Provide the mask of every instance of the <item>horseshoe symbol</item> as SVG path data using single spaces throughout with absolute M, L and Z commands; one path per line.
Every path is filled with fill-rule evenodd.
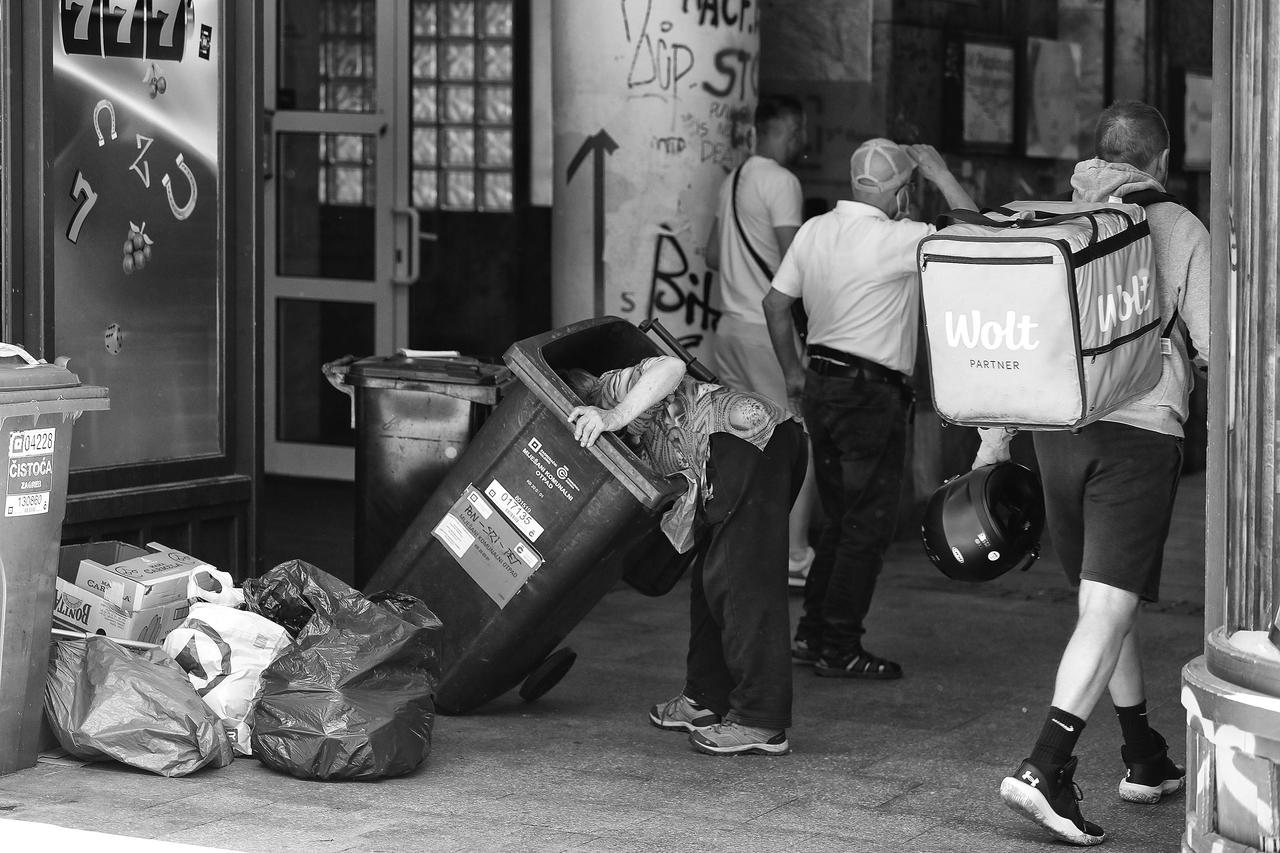
M 113 104 L 108 99 L 102 99 L 95 105 L 93 113 L 93 123 L 98 142 L 98 146 L 101 147 L 105 145 L 104 133 L 99 123 L 99 116 L 104 109 L 110 114 L 110 139 L 114 140 L 117 138 L 116 123 L 116 116 Z
M 184 220 L 189 217 L 195 208 L 197 197 L 197 186 L 193 173 L 185 163 L 182 153 L 176 156 L 176 163 L 179 169 L 186 177 L 190 187 L 190 197 L 185 205 L 180 206 L 176 203 L 171 185 L 169 173 L 165 173 L 162 178 L 162 183 L 165 189 L 171 211 L 175 218 L 179 220 Z

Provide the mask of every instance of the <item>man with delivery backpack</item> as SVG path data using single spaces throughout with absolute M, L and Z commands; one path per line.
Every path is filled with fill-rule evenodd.
M 1149 804 L 1183 788 L 1185 769 L 1169 759 L 1165 738 L 1148 725 L 1137 627 L 1141 601 L 1157 601 L 1163 552 L 1181 467 L 1183 434 L 1196 350 L 1206 352 L 1209 332 L 1209 238 L 1200 220 L 1163 192 L 1168 173 L 1169 135 L 1162 115 L 1148 104 L 1123 100 L 1104 110 L 1096 125 L 1096 158 L 1077 164 L 1072 178 L 1073 202 L 1017 202 L 979 217 L 955 210 L 955 223 L 920 242 L 919 255 L 931 370 L 939 415 L 950 422 L 983 428 L 972 476 L 992 465 L 1008 464 L 1010 438 L 1017 428 L 1031 429 L 1043 483 L 1046 522 L 1068 578 L 1079 587 L 1078 621 L 1059 663 L 1051 706 L 1031 754 L 1000 784 L 1003 801 L 1066 843 L 1099 845 L 1107 834 L 1080 813 L 1074 747 L 1104 689 L 1109 692 L 1123 733 L 1121 757 L 1127 771 L 1118 791 L 1124 801 Z M 945 547 L 929 547 L 934 562 L 953 559 Z

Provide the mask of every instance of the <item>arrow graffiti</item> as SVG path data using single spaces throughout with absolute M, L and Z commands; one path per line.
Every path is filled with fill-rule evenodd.
M 570 182 L 583 162 L 589 155 L 593 156 L 593 272 L 594 316 L 604 316 L 604 175 L 605 155 L 611 155 L 620 146 L 602 129 L 596 133 L 587 137 L 568 165 L 566 183 Z

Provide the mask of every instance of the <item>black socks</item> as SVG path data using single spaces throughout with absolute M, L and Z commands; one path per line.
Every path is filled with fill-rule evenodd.
M 1085 725 L 1085 721 L 1056 707 L 1051 707 L 1039 737 L 1029 758 L 1031 762 L 1044 770 L 1055 769 L 1063 765 L 1070 759 L 1081 732 Z
M 1136 758 L 1148 757 L 1159 750 L 1161 744 L 1148 722 L 1146 700 L 1136 705 L 1126 707 L 1114 706 L 1121 729 L 1126 751 Z

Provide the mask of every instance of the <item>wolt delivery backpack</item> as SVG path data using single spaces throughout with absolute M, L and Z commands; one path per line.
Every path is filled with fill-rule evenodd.
M 1140 204 L 1021 201 L 984 213 L 956 210 L 942 217 L 954 222 L 923 239 L 918 249 L 930 369 L 936 412 L 946 421 L 965 426 L 1006 426 L 1027 429 L 1076 429 L 1098 419 L 1157 385 L 1162 369 L 1161 323 L 1150 234 L 1144 209 Z M 1171 198 L 1154 192 L 1144 203 Z

